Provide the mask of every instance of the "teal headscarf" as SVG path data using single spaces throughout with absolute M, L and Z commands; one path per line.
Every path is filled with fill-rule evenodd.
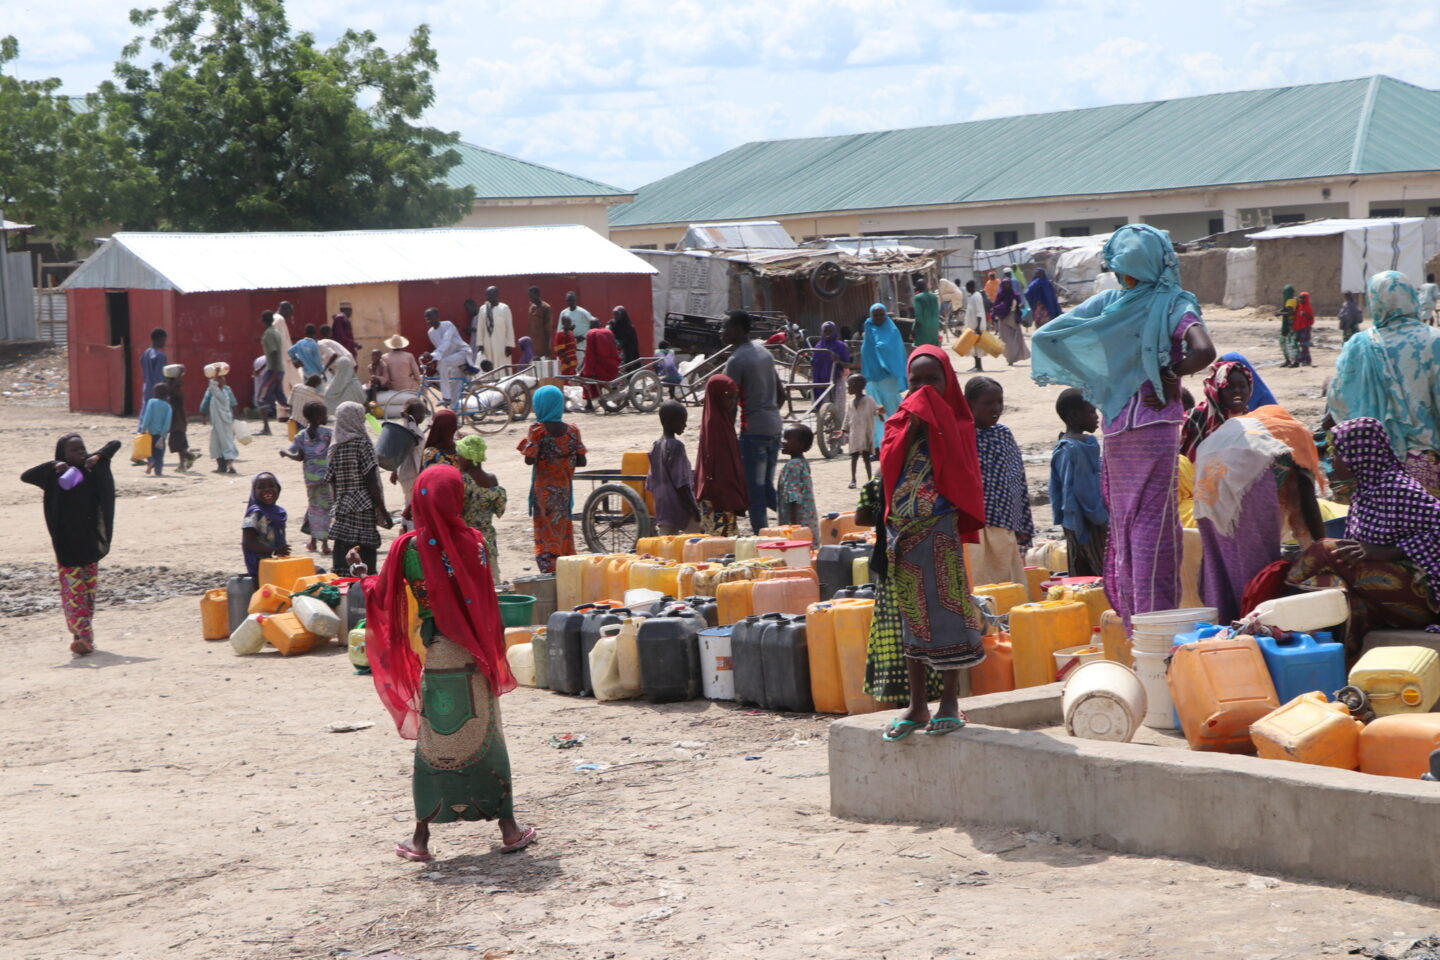
M 1162 368 L 1168 366 L 1174 329 L 1185 313 L 1201 314 L 1197 298 L 1179 286 L 1179 262 L 1167 234 L 1147 224 L 1128 224 L 1115 231 L 1103 249 L 1105 268 L 1140 281 L 1134 288 L 1104 291 L 1043 326 L 1032 336 L 1032 379 L 1039 384 L 1060 384 L 1077 387 L 1109 419 L 1114 419 L 1147 380 L 1160 393 Z
M 1419 301 L 1417 291 L 1404 274 L 1390 269 L 1373 275 L 1368 282 L 1366 300 L 1369 315 L 1375 327 L 1383 328 L 1402 318 L 1419 322 Z
M 533 395 L 533 408 L 536 420 L 543 423 L 561 421 L 565 408 L 564 394 L 559 387 L 552 385 L 547 385 L 539 388 Z
M 868 381 L 877 382 L 889 379 L 898 379 L 903 387 L 906 378 L 906 367 L 907 357 L 903 336 L 892 318 L 882 325 L 875 324 L 872 317 L 877 308 L 888 317 L 888 312 L 883 303 L 874 303 L 866 317 L 861 348 L 861 373 Z

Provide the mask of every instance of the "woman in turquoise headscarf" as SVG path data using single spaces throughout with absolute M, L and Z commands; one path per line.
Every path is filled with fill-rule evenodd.
M 534 392 L 533 407 L 537 421 L 517 447 L 532 468 L 532 480 L 529 507 L 533 522 L 537 566 L 542 574 L 554 573 L 557 557 L 575 554 L 572 518 L 574 470 L 586 466 L 586 451 L 579 429 L 562 421 L 565 405 L 564 395 L 558 387 L 547 384 Z
M 1032 378 L 1039 384 L 1062 384 L 1080 388 L 1105 417 L 1102 490 L 1111 521 L 1103 579 L 1113 608 L 1129 623 L 1134 614 L 1177 607 L 1180 596 L 1181 528 L 1176 491 L 1180 428 L 1185 416 L 1180 397 L 1180 378 L 1207 368 L 1217 353 L 1200 319 L 1198 299 L 1179 285 L 1179 262 L 1167 234 L 1145 224 L 1129 224 L 1114 232 L 1104 248 L 1104 265 L 1118 275 L 1123 288 L 1099 293 L 1037 330 L 1032 340 Z
M 881 415 L 876 421 L 874 449 L 881 449 L 883 442 L 883 420 L 897 412 L 901 402 L 901 394 L 905 387 L 907 352 L 902 334 L 882 303 L 874 303 L 864 324 L 861 348 L 861 373 L 866 379 L 866 392 L 873 397 L 881 408 Z
M 1436 379 L 1440 374 L 1440 332 L 1420 321 L 1418 292 L 1402 272 L 1384 271 L 1369 279 L 1366 301 L 1373 327 L 1350 338 L 1343 346 L 1328 397 L 1329 412 L 1335 423 L 1368 416 L 1383 423 L 1395 454 L 1404 462 L 1406 471 L 1433 495 L 1440 495 L 1440 389 Z

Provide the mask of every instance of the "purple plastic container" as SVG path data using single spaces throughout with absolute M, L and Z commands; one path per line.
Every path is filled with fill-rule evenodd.
M 59 485 L 62 489 L 67 491 L 72 489 L 84 480 L 84 473 L 74 466 L 70 466 L 67 470 L 62 473 L 58 481 Z

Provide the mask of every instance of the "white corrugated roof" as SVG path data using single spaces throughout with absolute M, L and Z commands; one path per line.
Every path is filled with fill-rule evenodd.
M 1416 223 L 1423 223 L 1424 217 L 1400 217 L 1398 218 L 1378 218 L 1356 219 L 1332 218 L 1269 228 L 1259 232 L 1245 235 L 1250 239 L 1276 239 L 1315 236 L 1327 236 L 1341 234 L 1356 230 L 1368 230 L 1377 228 Z
M 183 293 L 280 289 L 473 277 L 616 274 L 655 274 L 657 269 L 583 225 L 556 225 L 491 229 L 439 229 L 285 233 L 206 234 L 121 232 L 114 235 L 63 284 L 66 289 L 89 288 L 175 289 Z

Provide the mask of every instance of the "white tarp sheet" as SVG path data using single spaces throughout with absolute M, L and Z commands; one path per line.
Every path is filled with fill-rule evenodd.
M 1076 237 L 1044 237 L 1001 248 L 989 250 L 976 250 L 973 255 L 974 270 L 977 274 L 987 270 L 1010 266 L 1019 266 L 1033 261 L 1034 253 L 1045 250 L 1070 250 L 1095 246 L 1102 247 L 1109 238 L 1110 234 Z
M 1102 274 L 1103 244 L 1066 250 L 1056 259 L 1053 279 L 1070 301 L 1077 302 L 1085 299 L 1097 292 L 1095 288 L 1096 279 Z
M 1252 247 L 1228 249 L 1226 260 L 1226 283 L 1222 303 L 1226 308 L 1237 309 L 1256 305 L 1257 288 L 1256 249 Z
M 1270 229 L 1246 236 L 1255 240 L 1273 240 L 1291 238 L 1342 235 L 1341 291 L 1345 292 L 1364 293 L 1369 276 L 1387 270 L 1398 270 L 1416 282 L 1423 282 L 1424 266 L 1424 218 L 1385 218 L 1381 219 L 1331 219 Z

